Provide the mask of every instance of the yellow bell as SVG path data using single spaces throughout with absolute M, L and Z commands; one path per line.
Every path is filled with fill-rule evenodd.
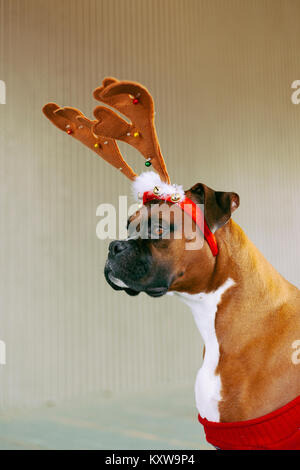
M 181 198 L 180 194 L 179 193 L 175 193 L 171 195 L 171 198 L 172 202 L 178 202 Z

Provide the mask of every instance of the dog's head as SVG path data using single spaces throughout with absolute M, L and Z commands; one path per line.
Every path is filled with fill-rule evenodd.
M 143 291 L 153 297 L 159 297 L 170 291 L 183 291 L 193 293 L 192 287 L 197 279 L 197 289 L 205 290 L 206 283 L 210 276 L 215 261 L 208 245 L 196 225 L 177 205 L 158 200 L 147 203 L 128 219 L 128 233 L 129 237 L 125 240 L 117 240 L 110 243 L 108 256 L 105 267 L 105 276 L 108 283 L 116 290 L 124 290 L 130 295 L 136 295 Z M 213 233 L 226 224 L 229 220 L 233 211 L 239 206 L 239 197 L 236 193 L 215 191 L 203 184 L 197 183 L 184 194 L 194 202 L 203 206 L 206 222 Z

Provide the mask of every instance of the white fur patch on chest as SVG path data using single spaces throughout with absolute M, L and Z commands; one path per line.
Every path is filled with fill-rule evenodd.
M 195 391 L 196 405 L 201 417 L 210 421 L 219 422 L 220 418 L 218 404 L 221 398 L 221 377 L 215 373 L 219 360 L 219 346 L 216 335 L 215 326 L 215 321 L 218 305 L 224 292 L 236 283 L 229 277 L 222 286 L 212 293 L 186 294 L 188 293 L 176 293 L 191 309 L 197 326 L 203 338 L 205 346 L 205 354 L 203 364 L 198 372 L 195 385 Z

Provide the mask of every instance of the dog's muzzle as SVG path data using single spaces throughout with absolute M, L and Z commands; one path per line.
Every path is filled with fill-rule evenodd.
M 163 295 L 167 292 L 169 285 L 167 273 L 153 261 L 149 245 L 146 240 L 136 239 L 128 240 L 117 240 L 110 243 L 109 248 L 109 252 L 104 271 L 105 277 L 109 285 L 116 290 L 123 290 L 130 295 L 136 295 L 143 291 L 153 297 L 159 297 Z

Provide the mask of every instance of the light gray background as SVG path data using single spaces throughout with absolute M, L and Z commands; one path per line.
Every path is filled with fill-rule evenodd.
M 124 177 L 77 142 L 60 132 L 44 118 L 40 109 L 48 101 L 77 107 L 90 117 L 96 104 L 91 94 L 105 76 L 138 81 L 149 88 L 156 101 L 156 123 L 162 148 L 172 180 L 187 188 L 200 181 L 218 190 L 231 190 L 240 193 L 241 205 L 234 218 L 277 269 L 289 280 L 299 286 L 299 231 L 300 107 L 291 103 L 291 83 L 300 77 L 299 34 L 300 2 L 290 0 L 65 0 L 0 0 L 0 79 L 7 83 L 6 105 L 0 105 L 0 205 L 0 338 L 7 344 L 7 364 L 0 367 L 0 403 L 3 411 L 35 407 L 101 392 L 108 394 L 148 390 L 157 385 L 175 388 L 189 383 L 191 394 L 186 398 L 191 406 L 193 382 L 202 360 L 201 340 L 188 308 L 172 298 L 152 299 L 142 295 L 135 298 L 114 291 L 104 282 L 103 271 L 108 243 L 96 239 L 96 208 L 102 201 L 117 204 L 119 194 L 129 194 L 131 185 Z M 134 150 L 123 145 L 122 151 L 137 172 L 145 170 L 144 161 Z

